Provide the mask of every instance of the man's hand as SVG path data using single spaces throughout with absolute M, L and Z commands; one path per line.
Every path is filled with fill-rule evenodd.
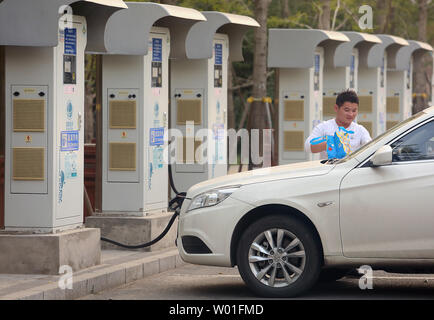
M 326 151 L 327 147 L 327 142 L 325 141 L 323 142 L 318 144 L 312 145 L 311 143 L 311 152 L 313 153 L 317 153 L 321 152 Z

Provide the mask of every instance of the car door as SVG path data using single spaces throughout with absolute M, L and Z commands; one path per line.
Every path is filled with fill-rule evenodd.
M 408 131 L 390 143 L 393 151 L 393 161 L 391 165 L 374 167 L 368 162 L 350 171 L 341 181 L 340 194 L 340 222 L 343 252 L 346 257 L 369 258 L 434 258 L 434 119 L 430 120 Z

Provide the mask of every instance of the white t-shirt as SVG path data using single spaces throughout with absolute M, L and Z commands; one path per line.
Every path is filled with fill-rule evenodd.
M 330 119 L 319 124 L 315 127 L 312 132 L 305 142 L 305 152 L 311 153 L 311 147 L 310 141 L 315 138 L 320 137 L 327 136 L 325 135 L 333 136 L 339 127 L 334 119 Z M 346 130 L 355 132 L 354 134 L 350 134 L 350 142 L 351 150 L 355 151 L 368 142 L 372 140 L 369 133 L 363 126 L 356 123 L 352 122 L 350 126 Z M 326 159 L 328 158 L 326 150 L 320 153 L 320 159 Z

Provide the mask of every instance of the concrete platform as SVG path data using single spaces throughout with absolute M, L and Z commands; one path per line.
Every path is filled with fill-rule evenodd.
M 164 230 L 168 224 L 174 212 L 168 212 L 166 213 L 158 213 L 140 217 L 134 216 L 122 216 L 111 213 L 99 213 L 95 215 L 86 217 L 85 225 L 89 228 L 98 228 L 102 231 L 100 236 L 127 245 L 137 245 L 149 242 L 159 236 Z M 174 246 L 177 234 L 177 218 L 171 228 L 164 238 L 151 247 L 143 248 L 133 250 L 146 252 L 159 250 Z M 101 241 L 101 248 L 104 250 L 132 250 L 120 247 L 107 242 Z
M 50 234 L 26 234 L 14 232 L 0 232 L 0 274 L 52 274 L 50 275 L 59 274 L 60 266 L 66 265 L 71 267 L 73 271 L 77 271 L 86 268 L 100 264 L 101 259 L 100 236 L 100 230 L 93 228 L 82 228 L 73 230 Z
M 35 275 L 13 274 L 0 274 L 0 300 L 71 300 L 75 299 L 130 283 L 148 276 L 160 273 L 176 268 L 186 264 L 180 258 L 176 247 L 166 249 L 153 252 L 124 251 L 116 250 L 105 250 L 101 251 L 101 264 L 97 266 L 92 267 L 73 273 L 72 282 L 72 289 L 62 289 L 58 281 L 62 282 L 62 275 Z

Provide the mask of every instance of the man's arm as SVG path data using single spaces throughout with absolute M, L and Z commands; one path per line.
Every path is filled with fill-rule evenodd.
M 362 129 L 361 146 L 371 141 L 372 139 L 369 133 L 365 127 L 361 126 L 362 128 Z
M 317 153 L 321 152 L 326 151 L 327 147 L 327 143 L 326 141 L 315 145 L 311 145 L 311 152 L 313 153 Z
M 327 147 L 327 142 L 325 141 L 321 143 L 313 145 L 309 142 L 313 139 L 325 136 L 325 134 L 323 128 L 323 124 L 318 124 L 313 130 L 310 136 L 306 139 L 305 144 L 305 151 L 308 153 L 317 153 L 321 152 L 326 151 Z

